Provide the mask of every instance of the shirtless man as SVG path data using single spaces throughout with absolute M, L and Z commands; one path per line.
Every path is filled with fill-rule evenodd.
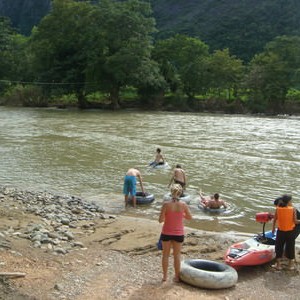
M 154 161 L 149 164 L 149 165 L 154 167 L 161 164 L 164 164 L 164 158 L 162 154 L 161 155 L 161 150 L 162 149 L 158 148 L 156 150 L 156 156 Z
M 144 192 L 143 182 L 142 179 L 141 174 L 139 170 L 134 168 L 130 168 L 127 172 L 124 178 L 123 195 L 124 193 L 125 199 L 125 206 L 126 208 L 128 204 L 128 200 L 129 194 L 130 194 L 132 198 L 133 206 L 136 207 L 136 180 L 138 177 L 143 194 Z
M 200 192 L 199 191 L 200 197 L 200 201 L 202 205 L 206 208 L 214 209 L 218 209 L 222 207 L 223 206 L 226 210 L 227 206 L 225 202 L 225 201 L 219 198 L 219 194 L 217 193 L 210 197 L 206 197 Z
M 174 170 L 173 169 L 173 174 L 172 176 L 169 184 L 168 186 L 169 188 L 174 180 L 174 183 L 179 184 L 182 186 L 183 190 L 185 190 L 186 186 L 186 175 L 184 170 L 182 169 L 180 164 L 177 164 Z

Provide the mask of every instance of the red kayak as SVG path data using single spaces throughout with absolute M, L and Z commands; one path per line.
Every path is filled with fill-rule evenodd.
M 258 213 L 255 220 L 264 224 L 263 229 L 263 233 L 255 235 L 255 236 L 245 241 L 236 243 L 229 247 L 224 257 L 225 263 L 237 269 L 244 266 L 252 266 L 259 265 L 267 263 L 271 261 L 275 258 L 275 243 L 276 235 L 273 235 L 271 231 L 265 232 L 264 229 L 265 223 L 269 221 L 273 218 L 273 215 L 269 213 Z

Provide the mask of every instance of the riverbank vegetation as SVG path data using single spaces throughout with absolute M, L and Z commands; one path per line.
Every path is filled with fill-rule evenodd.
M 90 108 L 104 108 L 115 109 L 131 107 L 146 109 L 192 111 L 221 111 L 231 113 L 300 113 L 300 36 L 278 36 L 265 45 L 264 49 L 247 62 L 231 54 L 230 49 L 210 50 L 209 45 L 198 38 L 180 34 L 175 34 L 164 39 L 154 39 L 157 29 L 150 4 L 143 1 L 133 0 L 117 2 L 106 0 L 92 4 L 86 1 L 54 0 L 52 9 L 32 31 L 31 35 L 27 37 L 16 33 L 12 28 L 8 19 L 1 17 L 0 22 L 0 103 L 4 105 L 45 106 L 53 105 L 61 107 L 76 106 L 83 109 Z

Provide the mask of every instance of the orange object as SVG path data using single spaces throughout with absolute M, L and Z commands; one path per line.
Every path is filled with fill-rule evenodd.
M 294 229 L 295 225 L 293 217 L 294 211 L 293 207 L 288 206 L 286 207 L 278 207 L 276 208 L 277 212 L 277 216 L 278 228 L 282 231 L 290 231 Z
M 256 216 L 256 221 L 262 223 L 266 223 L 273 219 L 274 217 L 274 215 L 268 212 L 260 212 L 262 213 L 257 213 Z

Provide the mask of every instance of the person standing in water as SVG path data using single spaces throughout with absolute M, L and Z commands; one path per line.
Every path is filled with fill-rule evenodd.
M 184 219 L 191 220 L 192 216 L 190 210 L 188 206 L 185 202 L 180 201 L 180 196 L 182 193 L 182 187 L 178 184 L 174 184 L 171 188 L 171 193 L 172 199 L 169 201 L 164 203 L 161 209 L 159 219 L 159 223 L 164 223 L 162 229 L 161 235 L 162 245 L 162 264 L 163 276 L 162 281 L 165 282 L 168 276 L 168 270 L 170 251 L 173 247 L 174 268 L 175 274 L 174 278 L 174 282 L 179 282 L 180 269 L 181 259 L 181 250 L 182 244 L 184 240 L 184 228 L 183 221 Z
M 124 178 L 123 192 L 125 199 L 125 207 L 127 207 L 128 206 L 129 194 L 131 195 L 132 199 L 133 206 L 136 207 L 136 189 L 137 177 L 139 180 L 142 192 L 142 193 L 146 193 L 144 191 L 143 182 L 141 174 L 139 170 L 135 168 L 130 168 L 127 172 Z
M 173 173 L 171 177 L 170 182 L 168 186 L 169 188 L 173 182 L 176 184 L 180 184 L 182 188 L 182 196 L 183 194 L 184 189 L 185 191 L 187 181 L 186 174 L 184 170 L 182 168 L 180 164 L 177 164 L 173 171 Z

